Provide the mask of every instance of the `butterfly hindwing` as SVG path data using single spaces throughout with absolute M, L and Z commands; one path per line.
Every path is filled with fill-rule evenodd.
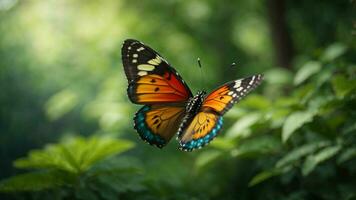
M 186 151 L 191 151 L 195 149 L 200 148 L 206 145 L 213 139 L 217 136 L 222 127 L 223 121 L 223 117 L 214 111 L 204 110 L 195 115 L 188 126 L 182 132 L 184 133 L 179 136 L 180 144 L 180 149 Z
M 133 103 L 144 104 L 152 104 L 176 102 L 186 102 L 192 95 L 191 91 L 180 76 L 173 67 L 170 66 L 167 61 L 160 56 L 156 51 L 136 40 L 128 39 L 123 43 L 122 52 L 122 59 L 125 71 L 129 84 L 127 92 L 130 99 Z
M 135 126 L 134 126 L 137 131 L 142 139 L 152 145 L 156 145 L 157 147 L 161 148 L 166 145 L 169 141 L 176 133 L 181 120 L 182 120 L 184 113 L 184 107 L 177 105 L 144 105 L 136 114 L 134 120 Z
M 214 110 L 222 115 L 225 113 L 236 103 L 243 97 L 258 86 L 261 82 L 264 76 L 260 75 L 256 75 L 241 79 L 229 82 L 218 88 L 209 94 L 205 99 L 203 103 L 202 108 L 209 108 Z

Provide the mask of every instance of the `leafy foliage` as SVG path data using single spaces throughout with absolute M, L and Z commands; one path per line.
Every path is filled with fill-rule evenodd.
M 138 168 L 134 165 L 126 164 L 124 160 L 120 160 L 116 158 L 107 159 L 115 155 L 120 154 L 132 148 L 134 144 L 130 141 L 114 139 L 106 137 L 94 137 L 89 138 L 77 137 L 69 137 L 65 138 L 58 144 L 47 145 L 44 149 L 31 151 L 27 157 L 18 159 L 14 163 L 15 167 L 23 169 L 34 169 L 34 171 L 19 175 L 3 180 L 0 184 L 0 191 L 9 192 L 42 191 L 65 189 L 69 190 L 69 193 L 63 194 L 62 198 L 69 195 L 74 195 L 79 197 L 79 199 L 86 199 L 85 194 L 90 198 L 95 197 L 94 191 L 88 186 L 93 184 L 93 188 L 97 184 L 111 185 L 108 179 L 111 177 L 112 181 L 124 182 L 127 175 L 133 176 L 140 172 Z M 125 192 L 132 189 L 136 190 L 141 187 L 133 180 L 127 184 L 117 185 L 117 195 L 122 192 Z M 121 174 L 125 172 L 125 176 Z M 54 193 L 60 193 L 59 191 Z
M 311 121 L 314 115 L 314 113 L 310 112 L 305 112 L 299 111 L 293 113 L 287 117 L 284 123 L 282 131 L 282 139 L 285 143 L 286 142 L 293 132 L 294 132 L 304 124 Z
M 332 184 L 329 179 L 338 179 L 337 188 L 341 190 L 347 190 L 348 197 L 355 197 L 356 193 L 345 188 L 352 188 L 355 183 L 351 178 L 342 181 L 332 174 L 340 174 L 342 169 L 348 176 L 355 177 L 355 163 L 351 162 L 355 157 L 355 146 L 356 142 L 354 124 L 355 119 L 356 91 L 355 82 L 356 71 L 352 64 L 340 64 L 339 58 L 346 48 L 338 44 L 330 46 L 321 57 L 320 61 L 308 62 L 300 68 L 296 75 L 294 84 L 297 86 L 289 94 L 280 97 L 270 105 L 263 107 L 264 102 L 273 102 L 260 95 L 257 99 L 255 96 L 247 97 L 234 112 L 241 116 L 227 132 L 225 138 L 232 138 L 235 142 L 235 146 L 228 143 L 222 148 L 220 142 L 214 146 L 224 152 L 230 152 L 230 154 L 214 152 L 213 157 L 208 157 L 203 154 L 197 159 L 198 167 L 205 167 L 201 162 L 209 158 L 209 163 L 213 163 L 212 158 L 217 160 L 230 155 L 236 159 L 247 158 L 256 159 L 255 164 L 262 171 L 252 176 L 249 182 L 249 187 L 257 187 L 272 178 L 283 187 L 292 187 L 296 184 L 304 184 L 299 190 L 304 198 L 311 195 L 311 188 L 318 185 L 319 189 L 312 194 L 321 197 L 339 196 L 338 191 L 329 191 L 325 193 L 327 186 L 322 181 L 326 181 Z M 276 188 L 267 187 L 270 195 L 276 198 L 281 194 L 271 192 Z M 262 140 L 266 144 L 258 142 L 268 134 L 268 140 Z M 234 135 L 239 136 L 242 130 L 245 134 L 241 137 L 230 137 Z M 258 110 L 258 118 L 252 118 L 253 114 Z M 293 198 L 286 193 L 283 198 Z M 350 162 L 343 164 L 346 160 Z
M 134 146 L 130 141 L 114 140 L 110 138 L 99 138 L 93 137 L 89 139 L 85 139 L 80 137 L 75 138 L 66 138 L 58 145 L 49 145 L 43 150 L 34 150 L 30 152 L 28 157 L 26 158 L 16 160 L 14 163 L 17 168 L 48 169 L 54 169 L 66 171 L 72 173 L 79 174 L 88 170 L 91 166 L 99 161 L 108 157 L 128 150 Z
M 274 1 L 244 1 L 240 0 L 204 1 L 147 1 L 131 0 L 85 1 L 81 0 L 65 1 L 26 1 L 7 0 L 0 2 L 0 93 L 0 179 L 0 199 L 225 199 L 355 199 L 356 171 L 355 54 L 355 47 L 352 1 L 285 1 L 284 16 L 279 21 L 284 21 L 287 30 L 283 36 L 290 37 L 293 49 L 289 66 L 280 65 L 277 58 L 284 57 L 275 50 L 284 43 L 275 40 L 274 21 L 270 12 Z M 129 102 L 126 95 L 127 84 L 120 59 L 121 42 L 128 37 L 138 39 L 157 49 L 180 73 L 193 91 L 204 89 L 210 91 L 225 82 L 257 73 L 263 73 L 265 78 L 261 86 L 231 109 L 225 117 L 223 131 L 210 145 L 198 151 L 187 153 L 178 151 L 174 139 L 162 151 L 140 142 L 132 126 L 132 117 L 138 108 Z M 203 60 L 202 77 L 194 61 L 198 56 Z M 138 141 L 134 149 L 132 141 Z M 235 67 L 229 67 L 232 62 L 236 63 Z

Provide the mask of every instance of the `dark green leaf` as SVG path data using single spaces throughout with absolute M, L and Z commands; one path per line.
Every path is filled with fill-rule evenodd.
M 252 178 L 248 184 L 249 188 L 250 187 L 254 186 L 258 184 L 275 176 L 277 176 L 283 173 L 289 172 L 288 171 L 292 168 L 287 167 L 283 168 L 275 169 L 263 171 L 259 173 Z
M 316 73 L 320 71 L 321 67 L 321 63 L 317 61 L 309 61 L 300 68 L 296 75 L 294 79 L 294 83 L 295 85 L 299 85 L 300 84 L 306 80 L 311 76 Z
M 315 114 L 315 112 L 307 111 L 297 111 L 299 112 L 295 112 L 288 116 L 284 123 L 282 131 L 282 141 L 285 142 L 289 139 L 294 132 L 306 123 L 311 122 Z
M 355 158 L 356 156 L 356 147 L 352 147 L 345 149 L 341 154 L 338 159 L 338 163 L 342 163 L 351 159 Z
M 341 43 L 335 43 L 331 45 L 325 50 L 325 51 L 321 58 L 324 61 L 332 61 L 337 58 L 341 56 L 341 55 L 345 53 L 346 49 L 347 49 L 345 45 Z
M 225 136 L 230 139 L 233 138 L 241 138 L 248 137 L 250 133 L 249 127 L 253 125 L 259 121 L 261 119 L 262 115 L 259 113 L 251 113 L 249 114 L 244 116 L 239 119 L 227 132 Z
M 356 88 L 356 80 L 349 80 L 343 75 L 340 74 L 333 77 L 332 81 L 332 85 L 337 97 L 342 98 L 343 98 L 350 92 Z
M 303 165 L 302 170 L 302 174 L 305 176 L 312 172 L 318 164 L 328 159 L 329 159 L 335 155 L 340 151 L 341 147 L 342 146 L 328 146 L 330 147 L 325 147 L 325 148 L 321 150 L 317 153 L 313 155 L 308 156 Z
M 67 180 L 65 180 L 65 179 L 66 174 L 60 173 L 57 172 L 59 171 L 47 171 L 43 172 L 35 172 L 18 175 L 12 177 L 1 181 L 0 184 L 0 191 L 3 192 L 16 192 L 33 191 L 37 191 L 52 188 L 61 186 L 65 184 L 66 184 Z
M 311 144 L 306 144 L 297 148 L 293 150 L 287 154 L 276 163 L 276 167 L 279 168 L 289 165 L 299 160 L 305 156 L 309 154 L 311 154 L 321 148 L 326 146 L 330 144 L 330 142 L 326 141 L 318 141 L 320 142 L 309 143 Z
M 258 136 L 260 137 L 255 137 L 245 140 L 241 141 L 240 144 L 238 144 L 236 149 L 231 150 L 231 155 L 234 157 L 257 157 L 261 155 L 271 153 L 277 151 L 280 147 L 281 146 L 280 141 L 278 138 L 274 137 L 262 136 Z
M 89 169 L 93 165 L 99 161 L 111 156 L 128 150 L 133 147 L 133 143 L 129 141 L 110 138 L 102 137 L 101 138 L 95 137 L 88 138 L 88 139 L 80 137 L 71 137 L 66 139 L 61 143 L 52 145 L 48 145 L 44 150 L 34 150 L 30 152 L 28 157 L 19 159 L 14 162 L 14 165 L 19 168 L 53 169 L 58 169 L 74 173 L 78 173 Z
M 223 152 L 215 150 L 211 150 L 209 151 L 205 151 L 200 154 L 199 155 L 196 160 L 195 163 L 195 167 L 199 170 L 209 164 L 213 162 L 219 157 L 223 154 Z

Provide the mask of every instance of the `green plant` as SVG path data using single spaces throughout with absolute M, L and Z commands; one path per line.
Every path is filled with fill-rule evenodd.
M 308 61 L 299 69 L 294 77 L 294 81 L 285 80 L 280 83 L 274 82 L 279 73 L 271 72 L 266 72 L 266 84 L 275 91 L 282 90 L 287 91 L 279 95 L 271 97 L 264 95 L 251 95 L 241 102 L 228 117 L 232 119 L 238 119 L 226 133 L 224 137 L 218 138 L 212 144 L 217 150 L 202 153 L 196 160 L 198 169 L 204 171 L 204 167 L 226 158 L 233 158 L 237 161 L 252 160 L 251 168 L 243 172 L 249 174 L 249 183 L 250 191 L 267 189 L 271 199 L 286 198 L 292 198 L 296 195 L 300 198 L 315 196 L 322 198 L 350 198 L 356 196 L 355 190 L 352 189 L 355 183 L 356 131 L 356 69 L 354 65 L 346 62 L 341 56 L 347 52 L 346 46 L 338 43 L 328 47 L 318 60 Z M 294 193 L 289 194 L 287 188 L 294 188 Z M 273 188 L 268 186 L 267 180 L 274 183 Z M 235 176 L 242 176 L 240 172 L 235 172 Z M 278 184 L 280 189 L 275 189 Z M 330 191 L 330 187 L 336 188 Z
M 115 155 L 120 154 L 130 149 L 134 146 L 132 142 L 125 140 L 106 137 L 95 137 L 85 138 L 76 136 L 64 138 L 60 143 L 47 145 L 43 150 L 31 150 L 27 157 L 18 159 L 14 163 L 15 167 L 21 169 L 27 169 L 32 171 L 3 180 L 0 184 L 0 191 L 9 193 L 16 192 L 29 192 L 35 196 L 42 197 L 52 194 L 53 199 L 71 198 L 80 199 L 96 199 L 97 195 L 107 198 L 121 195 L 128 191 L 135 191 L 143 189 L 139 178 L 133 178 L 142 172 L 134 161 L 124 157 L 112 157 Z

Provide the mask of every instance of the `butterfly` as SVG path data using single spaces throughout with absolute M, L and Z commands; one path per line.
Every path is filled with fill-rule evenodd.
M 138 133 L 141 139 L 160 148 L 164 147 L 176 133 L 179 141 L 179 149 L 186 151 L 191 151 L 202 147 L 206 145 L 217 136 L 223 125 L 223 116 L 229 109 L 243 97 L 258 86 L 264 77 L 260 74 L 228 82 L 214 90 L 209 95 L 204 91 L 200 91 L 194 96 L 188 86 L 174 68 L 158 53 L 146 45 L 134 39 L 128 39 L 124 41 L 122 48 L 122 60 L 125 73 L 128 80 L 127 94 L 132 103 L 145 105 L 136 112 L 134 119 L 134 127 Z

